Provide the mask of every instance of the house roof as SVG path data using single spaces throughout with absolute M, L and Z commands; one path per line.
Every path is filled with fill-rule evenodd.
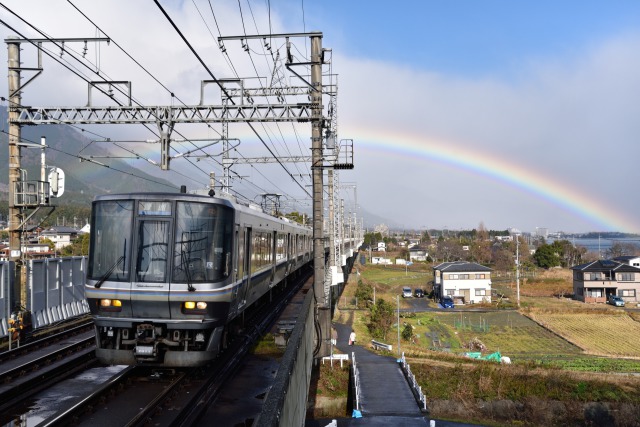
M 612 260 L 598 260 L 593 262 L 577 265 L 570 268 L 573 270 L 585 272 L 601 272 L 605 271 L 628 272 L 640 272 L 640 268 L 628 265 L 628 264 Z
M 452 272 L 467 272 L 488 271 L 492 271 L 492 269 L 488 267 L 476 263 L 460 261 L 456 261 L 454 262 L 444 262 L 432 268 L 435 270 L 445 271 Z
M 75 229 L 71 227 L 61 226 L 53 226 L 43 231 L 41 234 L 75 234 L 79 232 Z
M 635 259 L 640 258 L 640 256 L 636 256 L 624 255 L 626 256 L 622 256 L 614 257 L 613 260 L 621 262 L 629 261 Z

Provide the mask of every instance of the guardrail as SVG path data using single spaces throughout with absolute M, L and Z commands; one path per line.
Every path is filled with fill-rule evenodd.
M 392 351 L 393 347 L 392 345 L 383 343 L 378 341 L 372 340 L 371 341 L 372 346 L 375 350 L 379 350 L 381 349 L 385 350 Z
M 360 405 L 361 392 L 360 391 L 360 382 L 358 368 L 356 363 L 355 354 L 356 353 L 352 352 L 352 368 L 354 391 L 354 395 L 355 403 L 352 415 L 353 418 L 361 418 L 362 416 Z
M 402 370 L 408 382 L 411 387 L 412 392 L 418 403 L 422 412 L 429 412 L 427 406 L 426 397 L 422 391 L 421 386 L 419 386 L 415 378 L 415 375 L 411 372 L 410 365 L 406 361 L 405 355 L 403 351 L 402 358 L 397 361 L 401 364 Z
M 331 362 L 331 366 L 332 366 L 333 360 L 339 360 L 340 362 L 340 366 L 342 369 L 343 365 L 343 361 L 347 360 L 348 362 L 349 358 L 349 354 L 333 354 L 333 355 L 325 357 L 322 358 L 322 361 L 323 365 L 326 360 L 327 360 Z

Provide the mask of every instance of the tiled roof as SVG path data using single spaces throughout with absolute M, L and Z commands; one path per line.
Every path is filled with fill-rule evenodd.
M 467 272 L 488 271 L 492 271 L 492 269 L 488 267 L 475 263 L 469 262 L 458 261 L 454 262 L 444 262 L 432 268 L 436 270 L 451 272 Z
M 628 272 L 640 272 L 640 268 L 616 261 L 612 260 L 599 260 L 588 263 L 577 265 L 570 268 L 573 270 L 587 272 L 601 272 L 605 271 Z

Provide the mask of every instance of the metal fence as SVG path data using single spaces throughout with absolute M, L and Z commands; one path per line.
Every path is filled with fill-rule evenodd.
M 13 263 L 8 261 L 2 261 L 0 264 L 0 337 L 6 337 L 8 334 L 8 320 L 9 320 L 12 308 L 11 303 L 11 295 L 13 287 L 14 267 Z
M 30 260 L 26 262 L 27 294 L 27 310 L 31 311 L 34 330 L 89 312 L 89 307 L 84 295 L 84 287 L 86 276 L 86 257 L 67 257 L 36 260 Z M 17 298 L 12 292 L 15 273 L 14 268 L 14 263 L 6 262 L 0 262 L 0 282 L 2 286 L 0 293 L 0 308 L 2 315 L 0 326 L 0 337 L 8 336 L 8 320 L 12 309 L 15 305 Z

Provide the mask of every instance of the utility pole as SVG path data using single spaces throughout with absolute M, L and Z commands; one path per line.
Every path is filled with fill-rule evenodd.
M 9 119 L 9 199 L 8 203 L 9 213 L 8 221 L 9 231 L 9 241 L 10 253 L 9 260 L 15 262 L 14 293 L 19 297 L 20 305 L 25 307 L 27 296 L 26 287 L 21 286 L 21 276 L 22 266 L 20 261 L 21 255 L 21 235 L 20 231 L 21 211 L 16 205 L 16 184 L 20 181 L 21 158 L 21 150 L 19 144 L 21 140 L 21 126 L 15 123 L 19 115 L 18 108 L 21 104 L 20 77 L 20 43 L 12 38 L 7 40 L 9 77 L 8 81 L 9 107 L 8 115 Z
M 41 144 L 42 150 L 41 181 L 23 182 L 21 163 L 21 146 L 29 146 L 34 147 L 39 145 L 21 142 L 21 124 L 32 124 L 29 120 L 23 121 L 22 113 L 30 108 L 22 105 L 21 91 L 43 71 L 42 62 L 42 43 L 53 43 L 64 50 L 64 42 L 84 42 L 86 47 L 87 42 L 97 42 L 110 41 L 106 38 L 22 39 L 11 35 L 5 41 L 8 51 L 8 93 L 9 97 L 8 116 L 9 138 L 8 142 L 9 154 L 9 199 L 8 203 L 9 211 L 8 219 L 9 233 L 9 260 L 15 263 L 14 290 L 10 300 L 14 300 L 22 307 L 27 308 L 27 293 L 25 272 L 22 265 L 22 251 L 21 242 L 22 230 L 27 221 L 42 207 L 50 207 L 49 183 L 45 182 L 44 150 L 45 145 L 43 140 Z M 36 46 L 38 55 L 38 67 L 23 67 L 21 57 L 21 44 L 26 42 Z M 35 72 L 36 73 L 23 83 L 21 83 L 21 71 Z M 36 210 L 27 216 L 25 210 L 34 208 Z
M 516 281 L 517 303 L 517 307 L 520 308 L 520 274 L 519 253 L 519 237 L 516 233 Z
M 325 265 L 323 219 L 323 176 L 324 172 L 322 167 L 323 159 L 322 139 L 323 121 L 322 113 L 323 107 L 322 92 L 322 33 L 311 33 L 311 84 L 312 88 L 310 92 L 312 111 L 312 150 L 313 217 L 314 267 L 314 293 L 316 304 L 316 312 L 319 325 L 318 331 L 319 353 L 313 356 L 319 357 L 328 356 L 330 352 L 331 324 L 331 308 L 325 290 Z

